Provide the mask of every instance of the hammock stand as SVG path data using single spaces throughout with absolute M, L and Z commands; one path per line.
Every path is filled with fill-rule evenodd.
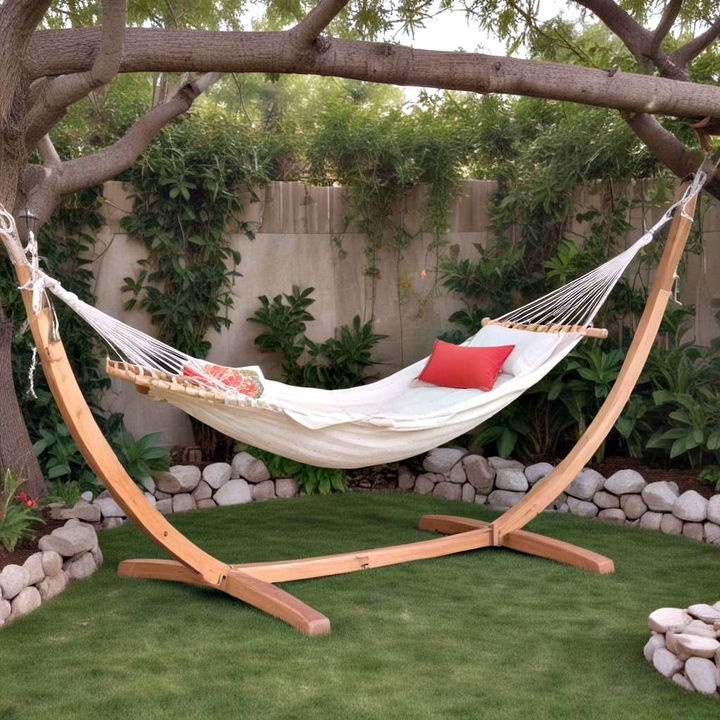
M 17 274 L 30 327 L 47 381 L 69 430 L 87 462 L 131 520 L 175 560 L 153 559 L 122 560 L 117 570 L 120 575 L 178 581 L 217 589 L 284 621 L 308 636 L 330 633 L 330 620 L 274 583 L 327 576 L 490 547 L 503 547 L 600 573 L 614 572 L 613 560 L 584 548 L 521 529 L 563 492 L 596 451 L 620 415 L 640 375 L 658 331 L 671 294 L 676 273 L 692 225 L 697 196 L 693 196 L 674 214 L 665 247 L 639 325 L 618 377 L 596 417 L 565 459 L 546 477 L 535 484 L 526 497 L 491 523 L 460 517 L 427 514 L 420 519 L 419 528 L 443 536 L 418 542 L 334 555 L 260 563 L 227 564 L 206 553 L 175 528 L 148 501 L 124 469 L 96 423 L 76 381 L 47 303 L 33 309 L 32 270 L 16 234 L 0 232 Z M 522 325 L 525 330 L 548 331 L 555 327 Z M 587 334 L 602 335 L 602 331 L 578 327 Z M 684 182 L 680 189 L 681 198 L 689 184 Z

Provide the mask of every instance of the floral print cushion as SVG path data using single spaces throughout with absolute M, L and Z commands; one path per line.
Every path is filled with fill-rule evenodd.
M 203 367 L 205 373 L 215 379 L 229 390 L 235 391 L 253 398 L 258 398 L 263 394 L 264 388 L 260 373 L 254 370 L 243 368 L 233 368 L 209 363 L 205 363 Z M 214 387 L 213 383 L 202 373 L 190 366 L 183 366 L 183 376 L 194 378 L 199 382 Z

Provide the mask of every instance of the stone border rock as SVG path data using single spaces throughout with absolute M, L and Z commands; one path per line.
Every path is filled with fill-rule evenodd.
M 680 494 L 676 483 L 663 481 L 649 483 L 634 469 L 619 470 L 607 479 L 593 469 L 585 468 L 546 510 L 598 518 L 607 522 L 637 526 L 720 545 L 720 493 L 708 500 L 692 489 Z M 496 457 L 485 458 L 460 447 L 442 447 L 430 451 L 423 459 L 422 472 L 417 474 L 404 465 L 399 467 L 397 482 L 400 490 L 489 505 L 493 510 L 504 511 L 517 503 L 533 485 L 554 469 L 552 464 L 542 462 L 526 466 L 516 460 Z M 292 497 L 299 493 L 298 484 L 291 478 L 272 478 L 264 463 L 247 452 L 235 454 L 232 463 L 213 463 L 202 469 L 188 465 L 178 465 L 156 477 L 144 479 L 145 495 L 163 514 L 190 510 Z M 126 521 L 125 514 L 106 490 L 95 499 L 88 492 L 72 509 L 57 505 L 52 508 L 53 517 L 101 524 L 105 528 L 119 525 Z
M 652 633 L 643 650 L 646 659 L 662 674 L 686 690 L 720 697 L 720 600 L 712 606 L 707 604 L 696 604 L 684 609 L 676 608 L 661 608 L 649 614 L 648 623 Z
M 95 527 L 76 519 L 69 519 L 63 526 L 42 537 L 38 543 L 40 551 L 28 557 L 22 565 L 9 564 L 0 569 L 0 626 L 16 618 L 27 614 L 38 608 L 43 603 L 60 594 L 71 581 L 81 579 L 93 574 L 103 561 Z
M 148 501 L 164 514 L 227 505 L 242 504 L 279 498 L 289 498 L 298 494 L 299 486 L 293 478 L 272 478 L 264 463 L 245 451 L 234 455 L 232 463 L 219 462 L 208 465 L 202 470 L 192 465 L 177 465 L 153 478 L 145 478 L 143 484 Z M 104 528 L 111 528 L 123 524 L 127 519 L 124 512 L 108 492 L 104 491 L 94 499 L 90 493 L 84 494 L 74 507 L 68 508 L 58 504 L 51 506 L 51 516 L 60 519 L 74 518 L 88 522 L 98 523 Z
M 649 483 L 634 469 L 619 470 L 607 479 L 595 470 L 586 467 L 546 510 L 598 518 L 607 522 L 641 527 L 720 545 L 720 493 L 708 500 L 692 489 L 680 494 L 675 482 L 661 481 Z M 423 472 L 416 475 L 408 467 L 401 467 L 398 474 L 398 487 L 403 490 L 488 505 L 494 510 L 505 511 L 520 501 L 533 485 L 552 471 L 553 465 L 543 462 L 525 466 L 517 460 L 494 457 L 486 458 L 457 447 L 443 447 L 430 451 L 423 460 Z

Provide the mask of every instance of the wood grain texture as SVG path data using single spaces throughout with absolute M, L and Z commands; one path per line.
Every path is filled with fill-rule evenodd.
M 84 458 L 128 516 L 155 542 L 173 556 L 201 575 L 210 584 L 218 584 L 229 572 L 228 566 L 203 551 L 172 526 L 162 514 L 150 505 L 140 489 L 128 475 L 98 426 L 81 392 L 60 340 L 51 340 L 52 319 L 46 307 L 36 315 L 32 310 L 32 293 L 25 289 L 22 293 L 30 326 L 46 378 L 65 422 Z M 20 285 L 24 285 L 31 278 L 27 266 L 18 264 L 16 270 Z
M 178 561 L 159 559 L 132 559 L 122 561 L 118 567 L 118 574 L 122 576 L 179 582 L 217 589 L 248 604 L 284 621 L 304 634 L 311 636 L 328 634 L 331 628 L 329 619 L 318 611 L 299 600 L 289 593 L 269 583 L 236 569 L 232 569 L 222 583 L 215 585 L 206 582 L 197 574 Z
M 542 557 L 600 574 L 614 573 L 614 563 L 610 558 L 572 544 L 535 533 L 523 530 L 515 530 L 503 536 L 501 546 L 523 553 Z M 421 529 L 448 534 L 463 533 L 479 528 L 489 527 L 489 523 L 474 519 L 443 515 L 426 515 L 421 518 L 420 525 Z
M 600 339 L 605 339 L 608 335 L 607 329 L 590 327 L 581 325 L 553 324 L 548 324 L 532 323 L 530 324 L 497 320 L 487 317 L 482 319 L 481 324 L 483 327 L 489 325 L 499 325 L 505 327 L 542 333 L 574 333 L 589 337 Z

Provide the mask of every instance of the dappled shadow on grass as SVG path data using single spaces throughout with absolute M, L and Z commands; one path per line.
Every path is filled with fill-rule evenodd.
M 331 618 L 334 632 L 328 637 L 308 639 L 283 624 L 218 592 L 176 584 L 116 577 L 115 566 L 124 557 L 163 556 L 137 529 L 127 526 L 101 534 L 106 563 L 102 570 L 33 614 L 0 631 L 0 717 L 5 718 L 397 718 L 541 718 L 548 717 L 707 718 L 720 713 L 716 700 L 688 694 L 661 678 L 643 659 L 647 614 L 656 607 L 718 600 L 719 549 L 688 540 L 564 515 L 545 514 L 529 528 L 613 557 L 618 572 L 601 576 L 505 550 L 484 550 L 363 572 L 285 584 L 290 591 Z M 489 519 L 494 515 L 481 506 L 395 493 L 312 497 L 174 515 L 171 521 L 210 552 L 231 563 L 279 559 L 350 551 L 429 538 L 416 527 L 422 513 L 451 513 Z M 27 668 L 42 668 L 42 681 L 27 692 Z

